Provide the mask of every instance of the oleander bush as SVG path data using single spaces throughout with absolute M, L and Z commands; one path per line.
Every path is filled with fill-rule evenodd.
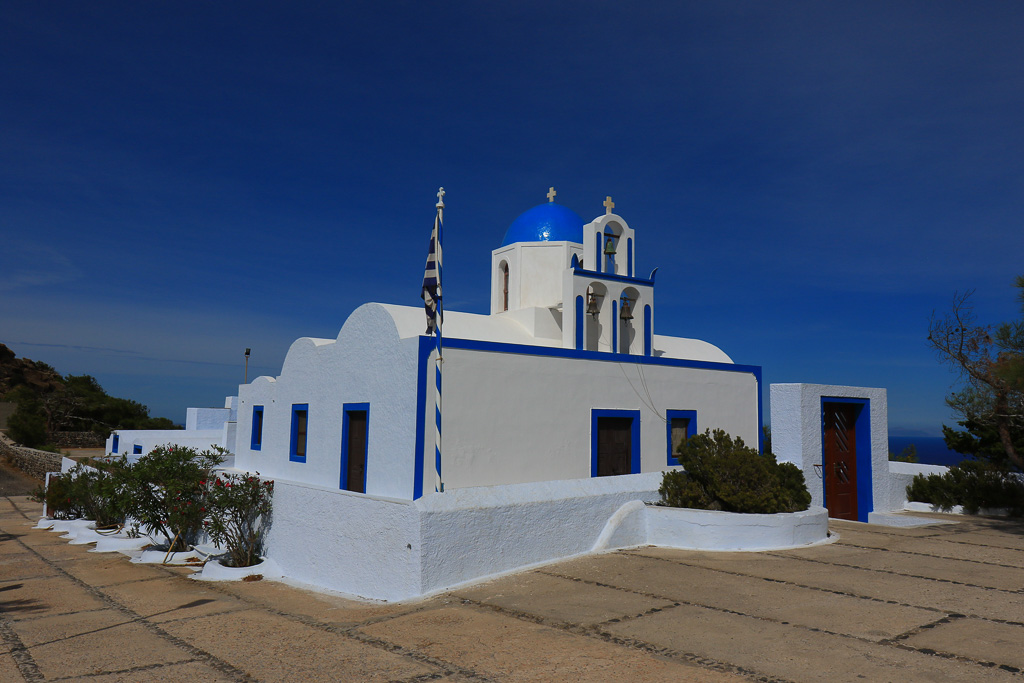
M 271 522 L 272 502 L 274 482 L 261 480 L 258 475 L 218 475 L 208 489 L 209 519 L 204 523 L 212 541 L 226 551 L 221 563 L 233 567 L 247 567 L 258 563 L 263 552 L 265 536 Z
M 95 521 L 97 529 L 130 526 L 129 536 L 141 530 L 165 541 L 156 548 L 170 552 L 187 551 L 207 536 L 225 551 L 224 564 L 237 567 L 250 566 L 258 562 L 264 548 L 264 540 L 271 521 L 273 483 L 251 475 L 214 474 L 214 470 L 228 453 L 222 448 L 200 451 L 196 449 L 168 444 L 155 448 L 133 464 L 122 458 L 111 461 L 92 461 L 81 463 L 67 473 L 51 478 L 47 489 L 38 488 L 34 494 L 35 501 L 47 503 L 48 514 L 57 519 L 87 518 Z
M 975 514 L 982 509 L 1007 509 L 1012 516 L 1024 516 L 1024 482 L 1019 474 L 983 460 L 967 460 L 949 468 L 947 472 L 940 474 L 916 475 L 906 490 L 908 500 L 932 504 L 945 511 L 959 505 L 969 514 Z
M 802 472 L 792 463 L 778 463 L 772 453 L 760 454 L 757 450 L 746 446 L 741 438 L 732 438 L 722 430 L 708 430 L 703 434 L 694 435 L 680 446 L 677 457 L 685 471 L 665 471 L 659 491 L 661 498 L 660 504 L 668 506 L 747 513 L 765 514 L 802 511 L 808 509 L 811 499 Z

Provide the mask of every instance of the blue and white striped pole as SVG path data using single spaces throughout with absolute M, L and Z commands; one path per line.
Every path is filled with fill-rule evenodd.
M 442 459 L 442 343 L 443 306 L 442 285 L 442 235 L 443 229 L 444 189 L 440 187 L 437 195 L 438 201 L 436 205 L 436 233 L 435 256 L 437 279 L 437 298 L 436 349 L 435 371 L 436 381 L 435 400 L 436 416 L 435 451 L 435 492 L 444 492 L 444 485 L 441 477 Z

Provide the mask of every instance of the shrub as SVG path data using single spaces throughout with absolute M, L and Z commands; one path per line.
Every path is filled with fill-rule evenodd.
M 32 494 L 32 500 L 45 503 L 48 515 L 54 519 L 65 520 L 74 519 L 84 516 L 84 508 L 79 498 L 79 492 L 75 490 L 73 479 L 69 471 L 58 476 L 51 476 L 48 485 L 44 490 L 41 484 Z
M 262 555 L 265 536 L 271 521 L 273 481 L 262 481 L 258 475 L 222 475 L 217 477 L 209 488 L 209 520 L 206 528 L 212 540 L 226 550 L 226 557 L 223 563 L 233 567 L 247 567 L 257 563 Z
M 801 471 L 792 463 L 778 463 L 771 453 L 759 454 L 757 450 L 745 446 L 741 438 L 733 439 L 722 430 L 707 430 L 704 434 L 692 436 L 679 449 L 678 458 L 685 471 L 670 471 L 665 473 L 659 491 L 662 505 L 746 513 L 794 512 L 808 509 L 811 499 Z
M 206 512 L 205 488 L 212 469 L 223 461 L 222 454 L 212 451 L 198 451 L 194 448 L 167 444 L 156 448 L 138 460 L 131 469 L 130 486 L 132 493 L 130 513 L 141 525 L 166 537 L 169 551 L 186 550 L 198 542 Z
M 932 504 L 947 512 L 955 505 L 961 505 L 967 514 L 976 514 L 981 508 L 999 508 L 1008 509 L 1011 515 L 1018 516 L 1024 515 L 1024 484 L 1019 475 L 985 461 L 969 460 L 951 467 L 943 474 L 916 475 L 906 490 L 908 500 Z

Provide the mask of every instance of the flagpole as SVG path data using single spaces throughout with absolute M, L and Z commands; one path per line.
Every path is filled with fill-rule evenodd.
M 442 249 L 443 215 L 444 204 L 443 197 L 445 193 L 442 186 L 437 193 L 438 201 L 436 205 L 436 220 L 437 228 L 436 235 L 435 254 L 437 273 L 437 293 L 436 354 L 435 368 L 436 388 L 435 395 L 436 421 L 435 456 L 435 492 L 441 492 L 445 491 L 441 476 L 442 464 L 442 367 L 443 359 L 442 355 L 443 339 L 442 333 L 443 317 L 442 271 L 443 253 Z

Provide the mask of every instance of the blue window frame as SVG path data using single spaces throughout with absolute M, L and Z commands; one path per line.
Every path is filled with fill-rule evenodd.
M 137 444 L 134 444 L 132 450 L 132 454 L 135 455 L 141 455 L 142 453 L 142 446 Z
M 598 477 L 599 424 L 602 418 L 625 418 L 631 420 L 630 431 L 630 474 L 640 473 L 641 469 L 640 438 L 640 410 L 592 409 L 591 440 L 592 457 L 591 462 L 591 477 Z
M 697 415 L 695 410 L 666 410 L 667 452 L 667 465 L 672 466 L 681 465 L 675 455 L 680 438 L 684 440 L 697 434 Z
M 112 453 L 119 453 L 119 437 L 118 433 L 113 435 L 112 449 Z
M 292 404 L 292 411 L 290 445 L 289 460 L 297 462 L 306 462 L 308 435 L 308 404 Z
M 251 450 L 261 451 L 264 410 L 264 406 L 260 405 L 253 406 L 252 419 L 251 442 Z
M 343 407 L 342 446 L 340 481 L 339 485 L 340 489 L 362 493 L 366 492 L 368 449 L 369 403 L 345 403 Z M 350 450 L 354 443 L 360 452 L 353 453 Z M 362 481 L 351 481 L 352 476 L 360 477 Z M 357 427 L 358 433 L 352 434 L 353 424 Z

